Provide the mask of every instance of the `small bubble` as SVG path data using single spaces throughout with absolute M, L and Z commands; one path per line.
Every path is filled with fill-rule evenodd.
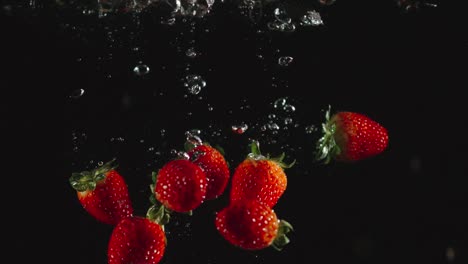
M 294 32 L 296 28 L 295 24 L 291 22 L 273 21 L 274 22 L 269 22 L 267 25 L 270 30 L 284 32 Z
M 292 124 L 293 120 L 292 118 L 288 117 L 284 119 L 284 124 L 287 125 Z
M 294 112 L 296 110 L 294 106 L 289 104 L 285 104 L 287 105 L 284 105 L 283 110 L 289 113 L 292 112 Z
M 290 65 L 293 61 L 293 57 L 287 56 L 283 56 L 278 59 L 278 64 L 281 66 L 286 67 Z
M 305 129 L 306 134 L 311 134 L 317 131 L 317 127 L 314 125 L 308 125 L 310 126 L 306 126 Z
M 335 0 L 318 0 L 319 3 L 323 5 L 331 5 L 335 3 L 337 1 Z
M 102 166 L 104 164 L 103 161 L 99 161 L 98 164 L 98 166 Z
M 269 123 L 267 124 L 267 128 L 270 130 L 279 130 L 280 127 L 274 122 Z
M 165 129 L 161 129 L 160 132 L 160 134 L 163 138 L 165 136 L 166 130 Z
M 286 102 L 287 98 L 285 97 L 281 98 L 277 98 L 279 99 L 275 100 L 274 105 L 273 103 L 274 108 L 283 108 L 286 104 Z
M 92 9 L 84 9 L 82 12 L 83 15 L 91 15 L 96 13 L 96 11 Z
M 190 158 L 189 154 L 183 151 L 178 151 L 176 154 L 177 158 L 182 159 L 189 160 Z
M 176 18 L 174 17 L 170 17 L 172 18 L 163 19 L 161 22 L 161 24 L 167 25 L 171 26 L 175 24 L 176 20 Z
M 138 76 L 142 76 L 148 74 L 150 72 L 150 68 L 147 65 L 143 64 L 139 64 L 134 67 L 133 72 Z
M 192 47 L 188 49 L 187 48 L 186 55 L 186 56 L 190 58 L 194 58 L 198 56 L 198 53 L 194 50 L 196 49 Z
M 248 128 L 248 125 L 244 123 L 242 123 L 238 125 L 232 125 L 231 128 L 232 131 L 237 134 L 242 134 L 246 132 Z
M 199 136 L 201 133 L 201 131 L 197 129 L 193 129 L 185 132 L 186 140 L 186 141 L 195 146 L 198 146 L 203 144 L 203 142 Z
M 268 117 L 270 119 L 275 119 L 276 117 L 276 115 L 274 114 L 269 114 Z
M 85 90 L 83 89 L 77 89 L 73 91 L 69 97 L 69 98 L 76 99 L 80 98 L 85 92 Z

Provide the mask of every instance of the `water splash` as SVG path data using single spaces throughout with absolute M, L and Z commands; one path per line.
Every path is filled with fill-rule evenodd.
M 305 15 L 303 15 L 300 19 L 300 25 L 303 26 L 319 26 L 324 24 L 322 19 L 320 13 L 314 10 L 310 10 L 312 11 L 307 11 Z
M 291 18 L 287 15 L 286 10 L 282 7 L 277 7 L 274 11 L 274 20 L 268 23 L 267 25 L 270 30 L 284 32 L 294 32 L 296 28 L 295 24 L 293 23 Z

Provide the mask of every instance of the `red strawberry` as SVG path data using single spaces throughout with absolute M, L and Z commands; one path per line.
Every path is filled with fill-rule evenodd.
M 166 237 L 162 226 L 151 220 L 150 219 L 137 216 L 126 218 L 117 224 L 112 232 L 108 245 L 108 264 L 154 264 L 159 263 L 163 256 L 166 248 Z
M 116 166 L 112 165 L 114 160 L 111 161 L 91 171 L 84 171 L 80 173 L 73 173 L 69 180 L 71 185 L 77 192 L 78 198 L 84 209 L 91 215 L 98 220 L 107 224 L 116 225 L 122 219 L 129 217 L 133 215 L 133 208 L 130 200 L 127 186 L 122 176 L 115 170 Z
M 233 202 L 245 199 L 248 200 L 255 200 L 265 204 L 270 207 L 274 207 L 279 199 L 285 191 L 287 186 L 287 177 L 284 171 L 284 168 L 290 168 L 294 163 L 294 162 L 289 165 L 283 163 L 284 154 L 275 159 L 271 159 L 260 154 L 259 144 L 256 140 L 251 145 L 252 150 L 245 160 L 238 165 L 235 170 L 232 178 L 232 182 L 230 196 L 231 201 Z
M 374 156 L 382 152 L 387 148 L 388 142 L 388 131 L 381 125 L 367 116 L 359 113 L 349 112 L 336 112 L 330 119 L 330 109 L 326 114 L 326 122 L 322 125 L 323 135 L 317 145 L 318 150 L 316 159 L 321 160 L 325 159 L 325 163 L 329 163 L 333 159 L 347 162 L 360 160 Z
M 285 234 L 292 230 L 292 226 L 287 222 L 283 220 L 279 221 L 276 214 L 271 208 L 266 205 L 253 200 L 244 200 L 244 201 L 232 203 L 227 207 L 223 209 L 216 214 L 215 224 L 218 231 L 229 243 L 246 250 L 257 250 L 272 246 L 276 249 L 281 250 L 289 241 Z
M 222 153 L 216 149 L 207 144 L 204 144 L 193 147 L 188 153 L 189 157 L 193 162 L 201 167 L 205 173 L 207 178 L 207 185 L 206 200 L 214 199 L 221 195 L 224 191 L 228 183 L 230 175 L 228 165 Z
M 205 172 L 197 165 L 189 160 L 181 159 L 177 159 L 168 162 L 159 170 L 154 188 L 154 193 L 157 200 L 168 209 L 178 212 L 189 212 L 198 207 L 205 199 L 207 187 L 207 181 Z

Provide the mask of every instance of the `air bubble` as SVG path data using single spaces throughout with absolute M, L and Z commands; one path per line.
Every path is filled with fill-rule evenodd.
M 274 108 L 283 108 L 286 104 L 286 102 L 287 98 L 285 97 L 281 98 L 277 98 L 279 99 L 275 100 L 274 105 L 273 103 Z
M 232 131 L 237 134 L 242 134 L 246 132 L 248 128 L 248 125 L 244 123 L 242 123 L 238 125 L 232 125 L 231 128 Z
M 143 64 L 139 64 L 134 67 L 133 72 L 138 76 L 142 76 L 148 74 L 150 72 L 150 68 L 147 65 Z
M 293 57 L 287 56 L 283 56 L 278 59 L 278 64 L 281 66 L 286 67 L 290 65 L 293 61 Z
M 187 89 L 190 94 L 195 95 L 199 94 L 204 87 L 206 86 L 206 82 L 204 81 L 200 75 L 190 74 L 191 75 L 187 75 L 184 80 L 184 85 Z
M 194 50 L 196 49 L 192 47 L 188 49 L 187 48 L 186 55 L 186 56 L 190 58 L 194 58 L 198 56 L 198 53 Z
M 73 91 L 69 97 L 69 98 L 76 99 L 80 98 L 85 92 L 85 90 L 83 89 L 77 89 Z

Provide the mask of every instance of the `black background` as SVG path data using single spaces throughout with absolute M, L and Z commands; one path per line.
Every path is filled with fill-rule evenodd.
M 5 149 L 8 156 L 4 198 L 8 250 L 20 264 L 33 259 L 77 263 L 105 263 L 107 241 L 112 229 L 93 220 L 82 210 L 67 180 L 71 172 L 88 169 L 97 163 L 117 156 L 120 170 L 128 182 L 136 213 L 143 215 L 148 205 L 148 175 L 170 158 L 170 149 L 181 150 L 185 131 L 194 128 L 202 129 L 204 139 L 224 147 L 232 169 L 246 155 L 249 137 L 260 140 L 264 150 L 276 154 L 284 150 L 289 160 L 297 159 L 297 165 L 288 170 L 288 190 L 275 208 L 278 216 L 291 222 L 296 230 L 291 236 L 291 243 L 281 253 L 268 249 L 257 252 L 245 252 L 226 243 L 216 232 L 212 223 L 215 211 L 225 205 L 226 197 L 203 204 L 190 219 L 178 216 L 170 230 L 167 252 L 162 263 L 281 263 L 447 263 L 446 250 L 449 246 L 455 250 L 455 262 L 466 264 L 468 240 L 466 209 L 466 144 L 467 122 L 465 106 L 467 39 L 466 20 L 457 1 L 445 1 L 437 7 L 405 13 L 392 1 L 338 1 L 334 5 L 321 9 L 325 26 L 310 29 L 300 28 L 291 34 L 272 32 L 257 34 L 256 29 L 264 29 L 264 23 L 253 24 L 228 3 L 216 7 L 210 16 L 198 22 L 194 33 L 189 33 L 187 23 L 178 23 L 172 27 L 161 25 L 149 13 L 142 16 L 140 34 L 131 37 L 133 18 L 124 15 L 104 20 L 79 15 L 73 9 L 45 7 L 31 11 L 26 8 L 3 8 L 1 16 L 3 80 L 4 92 L 2 108 Z M 311 124 L 319 125 L 323 119 L 323 111 L 329 104 L 335 109 L 362 112 L 377 120 L 389 130 L 390 144 L 386 152 L 375 158 L 354 164 L 334 164 L 325 167 L 312 162 L 312 153 L 317 134 L 304 134 L 304 127 Z M 264 123 L 268 114 L 276 112 L 271 103 L 284 96 L 297 108 L 293 116 L 300 127 L 273 135 L 260 133 L 257 124 Z M 188 72 L 197 72 L 205 78 L 207 85 L 200 94 L 204 98 L 184 97 L 185 91 L 180 80 Z M 117 34 L 112 60 L 98 60 L 110 51 L 104 25 L 112 28 L 127 24 L 127 31 L 119 30 Z M 140 78 L 133 76 L 132 69 L 140 58 L 151 67 L 150 73 Z M 232 133 L 229 127 L 242 121 L 252 126 L 243 136 Z M 280 54 L 294 57 L 293 63 L 287 68 L 278 67 L 275 62 Z M 202 54 L 194 60 L 186 59 L 184 51 L 194 45 Z M 85 88 L 85 95 L 72 101 L 68 96 L 78 88 Z M 87 135 L 78 143 L 69 140 L 71 133 Z M 294 1 L 289 3 L 292 13 L 304 7 Z M 141 53 L 130 52 L 133 45 L 141 46 Z M 157 149 L 162 154 L 148 153 L 148 146 Z M 126 139 L 121 144 L 110 140 L 118 137 Z M 211 130 L 220 130 L 220 136 L 211 135 Z

